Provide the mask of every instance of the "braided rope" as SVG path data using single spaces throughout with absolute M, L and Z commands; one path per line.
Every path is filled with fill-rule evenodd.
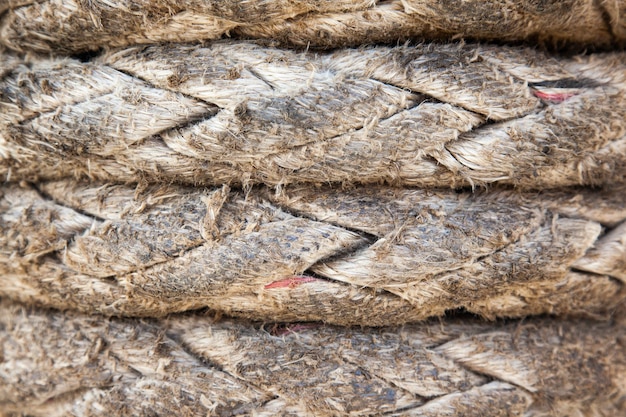
M 159 181 L 193 184 L 285 184 L 299 182 L 389 183 L 415 186 L 444 187 L 504 183 L 523 188 L 549 188 L 573 185 L 623 183 L 626 170 L 626 53 L 615 53 L 557 59 L 530 49 L 472 45 L 447 45 L 345 50 L 323 55 L 295 53 L 246 43 L 226 42 L 205 46 L 159 46 L 112 51 L 87 64 L 68 59 L 21 58 L 6 52 L 0 85 L 0 177 L 11 180 L 35 180 L 80 177 L 116 182 Z
M 314 53 L 307 50 L 421 39 L 524 41 L 555 47 L 606 49 L 626 46 L 626 8 L 621 0 L 514 1 L 314 0 L 177 1 L 155 0 L 0 0 L 0 251 L 0 416 L 130 415 L 367 415 L 556 417 L 561 415 L 616 416 L 626 413 L 626 309 L 626 52 L 568 56 L 550 55 L 530 48 L 472 44 L 363 47 Z M 526 318 L 524 322 L 480 322 L 459 311 L 490 319 L 549 314 L 561 318 Z M 261 325 L 208 317 L 215 314 L 290 325 Z M 215 41 L 200 45 L 162 45 L 162 41 Z M 339 328 L 315 323 L 385 327 Z M 277 46 L 307 47 L 305 53 Z M 446 322 L 427 321 L 445 315 Z
M 625 326 L 614 323 L 537 319 L 521 323 L 487 324 L 470 319 L 383 329 L 340 328 L 307 324 L 261 327 L 230 320 L 216 322 L 200 314 L 157 320 L 110 319 L 39 310 L 0 301 L 0 353 L 0 406 L 4 411 L 39 416 L 72 416 L 169 414 L 192 415 L 370 415 L 455 416 L 572 416 L 623 415 L 626 371 Z
M 393 43 L 410 39 L 447 39 L 460 37 L 502 41 L 531 41 L 560 46 L 564 44 L 583 46 L 615 47 L 626 44 L 626 10 L 622 0 L 568 0 L 541 2 L 526 0 L 486 2 L 481 0 L 457 0 L 442 2 L 434 0 L 338 1 L 305 0 L 291 1 L 280 0 L 212 1 L 135 0 L 95 1 L 71 0 L 4 0 L 0 5 L 0 13 L 6 12 L 0 23 L 0 39 L 14 49 L 25 50 L 73 52 L 96 49 L 100 47 L 165 42 L 185 42 L 216 39 L 226 34 L 230 36 L 267 39 L 289 45 L 329 48 L 386 42 Z
M 489 318 L 548 313 L 563 315 L 607 316 L 625 298 L 626 208 L 623 191 L 560 191 L 522 194 L 504 190 L 480 192 L 431 191 L 374 187 L 349 190 L 294 188 L 276 194 L 262 188 L 241 192 L 224 189 L 207 190 L 169 186 L 130 187 L 61 181 L 30 186 L 4 185 L 0 190 L 0 295 L 35 304 L 111 315 L 154 316 L 206 307 L 233 315 L 269 321 L 321 321 L 345 325 L 389 325 L 421 320 L 461 308 Z

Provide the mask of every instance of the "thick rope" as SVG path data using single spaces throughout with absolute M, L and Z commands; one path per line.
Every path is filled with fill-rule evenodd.
M 73 52 L 97 49 L 101 47 L 166 42 L 185 42 L 216 39 L 225 35 L 239 37 L 269 39 L 286 45 L 329 48 L 386 42 L 393 43 L 410 39 L 439 39 L 463 38 L 505 41 L 528 41 L 550 45 L 613 47 L 626 45 L 626 7 L 621 0 L 575 0 L 543 1 L 520 0 L 510 1 L 456 0 L 443 2 L 435 0 L 388 0 L 331 1 L 309 0 L 288 1 L 282 0 L 211 1 L 137 0 L 90 1 L 76 0 L 4 0 L 0 5 L 0 13 L 6 12 L 0 23 L 0 40 L 14 49 L 25 50 Z
M 562 191 L 522 194 L 504 190 L 485 192 L 430 191 L 373 187 L 350 190 L 295 188 L 276 194 L 266 189 L 253 189 L 244 194 L 226 189 L 204 190 L 171 186 L 141 188 L 60 181 L 29 186 L 5 185 L 0 190 L 0 294 L 23 302 L 108 315 L 155 316 L 206 307 L 232 315 L 269 321 L 321 321 L 345 325 L 389 325 L 417 321 L 460 308 L 489 318 L 548 313 L 567 316 L 604 317 L 625 300 L 626 206 L 624 189 L 607 191 Z
M 275 47 L 330 48 L 421 39 L 459 39 L 536 42 L 551 47 L 606 49 L 626 46 L 626 6 L 619 0 L 516 1 L 316 0 L 175 1 L 167 0 L 0 0 L 0 133 L 0 415 L 66 416 L 115 415 L 306 415 L 525 416 L 614 416 L 626 414 L 626 262 L 626 52 L 556 57 L 528 48 L 472 44 L 377 47 L 316 53 L 282 50 Z M 561 318 L 525 318 L 524 322 L 479 322 L 462 311 L 491 319 L 550 314 Z M 258 41 L 221 41 L 200 45 L 162 45 L 166 42 L 213 40 L 227 36 Z M 225 315 L 287 325 L 257 325 L 219 317 Z M 446 323 L 425 320 L 446 315 Z M 321 322 L 360 328 L 325 326 Z
M 307 324 L 261 327 L 230 320 L 216 322 L 201 314 L 158 320 L 109 319 L 23 307 L 6 301 L 0 302 L 0 353 L 0 407 L 4 412 L 38 416 L 219 415 L 289 415 L 308 416 L 355 415 L 452 416 L 555 417 L 574 415 L 586 417 L 625 415 L 626 373 L 625 326 L 617 324 L 541 319 L 490 325 L 470 319 L 383 329 L 340 328 Z
M 87 63 L 16 56 L 5 52 L 0 77 L 0 179 L 19 181 L 77 177 L 116 182 L 159 181 L 192 184 L 284 184 L 300 182 L 387 183 L 441 188 L 502 182 L 522 188 L 552 188 L 581 184 L 594 185 L 624 182 L 626 170 L 626 52 L 558 59 L 531 49 L 473 45 L 423 45 L 412 47 L 350 49 L 319 55 L 268 48 L 249 43 L 221 42 L 206 46 L 155 46 L 114 51 Z

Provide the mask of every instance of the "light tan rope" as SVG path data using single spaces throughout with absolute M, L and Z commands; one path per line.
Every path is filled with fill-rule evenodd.
M 0 302 L 0 353 L 0 407 L 3 411 L 39 416 L 143 415 L 152 413 L 174 415 L 365 415 L 454 416 L 554 417 L 567 415 L 592 416 L 614 416 L 623 415 L 626 371 L 625 327 L 616 323 L 538 319 L 529 319 L 522 322 L 488 324 L 470 319 L 383 329 L 340 328 L 306 324 L 262 327 L 230 320 L 215 321 L 201 314 L 158 320 L 111 319 L 35 309 L 5 302 Z
M 129 187 L 60 181 L 23 187 L 5 185 L 0 191 L 0 294 L 25 302 L 110 315 L 156 316 L 204 307 L 257 320 L 286 321 L 322 321 L 339 324 L 388 325 L 421 320 L 461 308 L 489 318 L 548 313 L 563 315 L 607 316 L 624 300 L 624 257 L 626 243 L 624 191 L 562 191 L 521 194 L 504 190 L 477 193 L 369 187 L 365 189 L 293 188 L 278 195 L 263 188 L 243 193 L 226 189 L 206 190 L 169 186 Z
M 527 47 L 455 43 L 400 44 L 405 41 L 466 39 L 526 42 L 564 51 L 598 51 L 626 47 L 626 5 L 620 0 L 513 1 L 321 0 L 0 0 L 0 416 L 221 415 L 353 415 L 505 417 L 618 416 L 626 412 L 626 52 L 553 55 Z
M 473 45 L 423 45 L 412 47 L 348 49 L 329 54 L 303 54 L 246 43 L 222 42 L 207 46 L 160 46 L 113 51 L 87 64 L 72 60 L 24 59 L 7 53 L 0 83 L 0 177 L 12 181 L 84 177 L 115 182 L 158 181 L 192 184 L 285 184 L 298 182 L 389 183 L 415 186 L 442 187 L 504 183 L 523 188 L 552 188 L 580 184 L 624 183 L 626 160 L 626 53 L 613 53 L 558 59 L 531 49 Z
M 330 48 L 387 42 L 395 44 L 410 39 L 456 39 L 461 38 L 506 41 L 527 41 L 559 47 L 566 46 L 611 48 L 626 44 L 626 9 L 622 0 L 561 0 L 557 1 L 505 0 L 490 1 L 476 0 L 390 0 L 386 1 L 364 0 L 354 1 L 300 0 L 296 1 L 274 0 L 195 0 L 182 2 L 174 0 L 30 0 L 4 0 L 0 5 L 0 13 L 6 12 L 0 23 L 0 39 L 12 48 L 26 50 L 72 52 L 97 49 L 101 47 L 166 42 L 185 42 L 216 39 L 225 36 L 267 39 L 293 46 Z

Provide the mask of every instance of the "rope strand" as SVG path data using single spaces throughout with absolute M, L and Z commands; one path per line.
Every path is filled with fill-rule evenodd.
M 381 183 L 428 187 L 456 187 L 503 183 L 530 190 L 568 186 L 624 183 L 626 168 L 626 54 L 618 53 L 555 59 L 531 49 L 473 45 L 457 46 L 375 47 L 320 55 L 295 53 L 246 43 L 224 42 L 208 46 L 159 46 L 110 52 L 89 63 L 28 57 L 18 66 L 12 54 L 0 86 L 0 170 L 0 179 L 34 181 L 74 177 L 115 182 L 175 182 L 194 185 L 231 185 L 308 183 Z
M 17 50 L 53 51 L 67 53 L 110 47 L 167 42 L 188 42 L 217 39 L 226 35 L 251 39 L 266 39 L 290 46 L 331 48 L 379 43 L 395 44 L 411 39 L 456 39 L 460 37 L 474 40 L 525 41 L 553 46 L 613 48 L 626 45 L 626 14 L 622 2 L 615 0 L 568 0 L 538 3 L 527 0 L 485 2 L 481 0 L 458 0 L 442 2 L 433 0 L 347 1 L 285 0 L 208 1 L 136 0 L 96 1 L 64 0 L 11 0 L 0 7 L 5 16 L 0 23 L 0 37 L 6 45 Z
M 575 412 L 581 416 L 622 415 L 626 358 L 623 347 L 624 327 L 616 323 L 536 319 L 520 322 L 487 324 L 470 318 L 383 329 L 341 328 L 308 324 L 261 327 L 231 320 L 214 321 L 200 313 L 160 320 L 113 319 L 33 309 L 4 301 L 0 303 L 1 351 L 0 407 L 5 411 L 33 415 L 120 415 L 149 413 L 203 415 L 207 414 L 302 415 L 379 415 L 382 411 L 391 415 L 442 416 L 448 415 L 557 417 Z
M 560 191 L 522 194 L 505 190 L 476 193 L 371 187 L 350 190 L 291 188 L 278 195 L 263 188 L 242 192 L 225 189 L 207 190 L 169 186 L 130 187 L 61 181 L 39 184 L 37 188 L 6 185 L 1 189 L 0 294 L 23 302 L 108 315 L 156 316 L 203 307 L 257 320 L 318 321 L 347 325 L 390 325 L 421 320 L 461 308 L 489 318 L 548 313 L 563 315 L 606 317 L 624 298 L 625 193 L 602 191 Z

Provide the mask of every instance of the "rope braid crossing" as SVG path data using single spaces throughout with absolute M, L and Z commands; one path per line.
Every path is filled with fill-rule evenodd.
M 259 183 L 274 185 L 309 182 L 378 183 L 427 187 L 457 187 L 504 183 L 527 189 L 623 183 L 626 164 L 626 53 L 620 52 L 558 59 L 532 49 L 474 45 L 424 45 L 412 47 L 374 47 L 323 54 L 300 53 L 227 40 L 203 47 L 182 45 L 138 47 L 108 52 L 88 64 L 69 59 L 24 58 L 5 51 L 0 86 L 0 179 L 34 181 L 74 177 L 117 182 L 176 182 L 193 185 L 248 185 Z
M 191 415 L 368 415 L 553 417 L 567 415 L 596 417 L 626 415 L 626 174 L 626 51 L 626 5 L 621 0 L 510 1 L 357 0 L 227 0 L 0 0 L 0 416 Z M 506 42 L 547 46 L 569 55 L 550 54 L 525 46 L 501 46 Z M 431 40 L 471 39 L 471 43 L 437 44 Z M 406 40 L 426 42 L 415 46 L 390 46 Z M 495 40 L 501 45 L 481 45 L 479 40 Z
M 263 327 L 231 320 L 214 321 L 199 313 L 162 319 L 109 319 L 66 312 L 45 311 L 0 301 L 0 344 L 3 354 L 0 405 L 4 411 L 39 416 L 69 416 L 124 415 L 148 413 L 202 415 L 369 415 L 449 416 L 458 411 L 467 416 L 531 416 L 572 415 L 623 415 L 624 379 L 626 375 L 625 326 L 617 322 L 596 323 L 585 321 L 530 319 L 522 323 L 486 323 L 473 320 L 434 322 L 400 328 L 369 329 L 343 328 L 309 324 Z M 16 382 L 38 380 L 36 387 Z
M 135 186 L 90 184 L 64 180 L 30 186 L 7 185 L 0 189 L 0 295 L 32 304 L 110 315 L 155 316 L 207 307 L 231 315 L 267 321 L 321 321 L 335 324 L 380 326 L 414 322 L 461 308 L 489 319 L 547 313 L 566 316 L 608 317 L 625 298 L 626 208 L 624 192 L 569 190 L 527 194 L 495 189 L 485 192 L 432 191 L 375 187 L 340 190 L 329 188 L 291 188 L 279 194 L 264 188 L 254 188 L 245 193 L 222 188 L 207 190 L 174 186 Z
M 93 1 L 71 0 L 3 0 L 0 4 L 0 14 L 4 11 L 5 15 L 0 22 L 0 39 L 13 49 L 26 51 L 73 53 L 101 48 L 167 42 L 189 42 L 217 39 L 226 35 L 239 38 L 266 39 L 288 46 L 331 48 L 379 43 L 394 43 L 407 40 L 464 39 L 506 41 L 526 41 L 555 47 L 598 48 L 614 48 L 626 45 L 626 7 L 621 0 L 561 0 L 557 1 L 501 0 L 487 2 L 480 0 L 455 0 L 443 2 L 432 0 L 385 0 L 331 1 L 309 0 L 288 1 L 282 0 L 209 1 L 137 0 Z

